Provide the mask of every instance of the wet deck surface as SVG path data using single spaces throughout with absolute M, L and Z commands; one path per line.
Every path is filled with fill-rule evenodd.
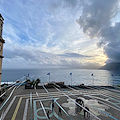
M 44 87 L 40 89 L 25 89 L 24 85 L 19 87 L 18 89 L 17 86 L 13 86 L 6 94 L 6 97 L 4 101 L 0 104 L 0 116 L 2 120 L 43 120 L 41 119 L 47 120 L 47 114 L 49 110 L 49 114 L 50 120 L 86 120 L 84 116 L 84 111 L 79 111 L 79 108 L 74 101 L 78 98 L 82 99 L 84 102 L 84 107 L 88 107 L 91 113 L 89 118 L 88 118 L 86 119 L 92 120 L 96 118 L 92 116 L 94 115 L 100 119 L 103 120 L 120 120 L 120 90 L 118 89 L 114 89 L 106 87 L 87 87 L 87 89 L 83 88 L 75 87 L 59 88 L 56 88 L 54 85 L 53 88 L 48 88 Z M 54 108 L 52 112 L 52 109 L 52 99 L 54 99 Z M 61 108 L 61 113 L 60 115 L 59 108 Z

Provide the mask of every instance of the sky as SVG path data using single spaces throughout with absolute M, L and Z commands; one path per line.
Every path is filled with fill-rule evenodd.
M 2 36 L 5 41 L 3 53 L 4 57 L 3 62 L 3 68 L 50 68 L 54 68 L 58 67 L 63 68 L 65 67 L 70 68 L 98 68 L 110 62 L 120 62 L 120 0 L 0 0 L 0 12 L 4 19 L 3 32 L 3 36 Z

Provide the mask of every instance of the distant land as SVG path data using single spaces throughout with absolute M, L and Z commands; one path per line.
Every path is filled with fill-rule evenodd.
M 108 63 L 104 66 L 99 69 L 110 70 L 120 70 L 120 62 L 111 62 L 113 63 Z

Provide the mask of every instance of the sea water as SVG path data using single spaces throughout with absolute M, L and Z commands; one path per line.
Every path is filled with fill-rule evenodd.
M 54 68 L 50 69 L 3 69 L 2 71 L 2 75 L 1 82 L 4 83 L 6 82 L 7 83 L 15 82 L 17 80 L 22 81 L 28 78 L 31 80 L 36 80 L 38 77 L 41 81 L 42 82 L 47 82 L 52 81 L 61 82 L 65 82 L 66 85 L 77 85 L 81 84 L 90 85 L 104 85 L 102 86 L 109 85 L 120 85 L 120 72 L 118 71 L 99 70 L 93 69 L 63 69 Z M 46 75 L 49 73 L 50 73 L 50 75 Z M 71 73 L 73 74 L 70 74 Z

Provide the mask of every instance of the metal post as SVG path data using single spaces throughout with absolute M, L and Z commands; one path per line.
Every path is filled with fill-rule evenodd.
M 94 85 L 94 77 L 92 75 L 93 79 L 93 87 Z
M 71 86 L 72 84 L 72 73 L 70 73 L 71 79 Z
M 49 75 L 49 84 L 50 82 L 50 73 Z
M 91 74 L 93 86 L 94 86 L 94 79 L 93 74 Z
M 49 84 L 50 82 L 50 73 L 47 73 L 48 76 L 49 74 Z

